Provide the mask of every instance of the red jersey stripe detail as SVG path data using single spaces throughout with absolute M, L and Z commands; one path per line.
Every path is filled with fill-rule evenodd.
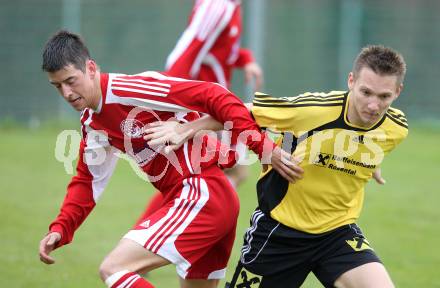
M 152 85 L 140 84 L 136 83 L 124 82 L 114 81 L 112 84 L 112 89 L 115 89 L 123 87 L 124 88 L 131 88 L 143 90 L 148 91 L 157 91 L 167 93 L 169 93 L 170 89 L 162 87 L 160 87 Z
M 157 240 L 157 238 L 161 236 L 163 231 L 171 220 L 171 219 L 175 218 L 175 216 L 178 212 L 179 211 L 184 208 L 186 204 L 183 199 L 177 199 L 174 201 L 179 201 L 179 204 L 176 206 L 174 211 L 158 229 L 156 232 L 151 235 L 144 245 L 144 247 L 151 250 L 151 246 L 155 244 Z
M 147 77 L 143 76 L 119 76 L 115 78 L 114 78 L 112 82 L 113 84 L 115 81 L 126 82 L 131 82 L 135 83 L 144 84 L 154 85 L 166 87 L 171 87 L 171 85 L 167 83 L 162 83 L 157 81 L 146 81 L 145 78 Z
M 158 246 L 157 245 L 166 234 L 167 236 L 167 232 L 173 224 L 177 223 L 179 222 L 176 222 L 182 214 L 183 212 L 187 210 L 191 203 L 186 200 L 181 201 L 185 204 L 179 209 L 176 209 L 175 214 L 174 212 L 173 217 L 168 219 L 166 223 L 161 228 L 160 234 L 156 234 L 156 235 L 155 239 L 146 248 L 150 249 L 152 252 L 157 253 L 157 249 L 154 248 Z
M 181 216 L 186 212 L 184 211 L 191 211 L 192 209 L 195 205 L 190 199 L 191 199 L 191 195 L 197 193 L 195 187 L 193 183 L 193 178 L 188 178 L 187 182 L 190 189 L 186 199 L 183 201 L 186 201 L 186 205 L 180 210 L 178 215 L 173 219 L 177 219 L 177 222 L 173 221 L 172 221 L 171 225 L 166 225 L 168 226 L 158 238 L 153 245 L 153 249 L 155 245 L 157 247 L 156 251 L 161 247 L 163 243 L 170 235 L 169 231 L 171 226 L 172 231 L 176 231 L 173 228 L 173 223 L 178 229 L 183 222 L 186 218 L 186 215 L 182 220 Z M 157 242 L 161 242 L 159 246 L 157 246 Z
M 177 199 L 181 202 L 176 206 L 175 210 L 156 232 L 149 239 L 145 244 L 144 247 L 151 250 L 152 249 L 151 247 L 155 245 L 158 240 L 165 232 L 170 223 L 173 219 L 176 219 L 176 215 L 178 215 L 180 210 L 184 209 L 188 206 L 188 202 L 184 202 L 188 199 L 188 197 L 186 197 L 187 199 Z M 192 193 L 192 189 L 193 189 L 192 185 L 189 185 L 190 190 L 188 194 Z M 187 179 L 187 183 L 189 184 L 189 182 Z
M 144 95 L 165 97 L 169 94 L 171 85 L 167 83 L 163 83 L 152 81 L 147 81 L 140 79 L 123 79 L 118 77 L 113 79 L 111 87 L 113 93 L 118 96 L 127 97 L 133 96 L 133 93 Z
M 116 96 L 125 97 L 131 97 L 135 96 L 135 94 L 141 95 L 156 96 L 165 97 L 169 94 L 167 93 L 160 93 L 158 92 L 141 89 L 128 88 L 118 87 L 112 87 L 112 91 Z
M 202 40 L 202 41 L 208 37 L 208 35 L 211 35 L 216 28 L 218 24 L 221 20 L 223 16 L 226 9 L 226 2 L 221 0 L 219 1 L 210 1 L 209 5 L 206 9 L 204 16 L 200 24 L 197 28 L 197 38 Z
M 185 207 L 179 211 L 179 213 L 176 218 L 176 222 L 170 223 L 172 225 L 169 225 L 162 235 L 157 239 L 155 244 L 153 245 L 152 252 L 157 253 L 160 248 L 167 239 L 171 236 L 173 232 L 183 224 L 188 215 L 191 211 L 195 205 L 195 203 L 190 203 L 193 201 L 189 201 Z
M 140 276 L 138 275 L 134 275 L 128 279 L 128 283 L 124 286 L 120 288 L 127 288 L 131 287 L 134 283 L 135 282 L 139 279 L 140 279 Z
M 188 209 L 184 210 L 181 211 L 181 215 L 179 215 L 178 222 L 175 223 L 174 226 L 169 227 L 167 233 L 162 236 L 160 241 L 152 251 L 156 253 L 168 238 L 183 224 L 190 214 L 198 201 L 200 197 L 196 197 L 198 198 L 195 200 L 189 200 L 189 204 Z M 194 195 L 198 195 L 201 193 L 200 192 L 196 184 L 197 183 L 192 183 L 194 190 L 193 188 Z M 193 181 L 197 179 L 198 178 L 189 178 L 193 180 Z

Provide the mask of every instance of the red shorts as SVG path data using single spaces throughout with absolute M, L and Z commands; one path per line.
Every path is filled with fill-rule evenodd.
M 218 175 L 197 175 L 184 179 L 182 185 L 178 185 L 171 193 L 176 196 L 167 202 L 158 210 L 124 236 L 138 243 L 150 251 L 165 258 L 176 265 L 177 272 L 183 279 L 224 279 L 226 267 L 232 248 L 235 236 L 236 223 L 239 209 L 239 203 L 237 195 L 224 175 L 219 173 Z

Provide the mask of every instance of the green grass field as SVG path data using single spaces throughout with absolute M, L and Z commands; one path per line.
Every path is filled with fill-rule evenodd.
M 125 160 L 120 160 L 116 171 L 98 205 L 78 231 L 73 243 L 58 250 L 54 254 L 58 263 L 49 267 L 38 261 L 38 245 L 41 238 L 46 232 L 48 225 L 56 215 L 65 194 L 65 188 L 71 176 L 64 172 L 63 164 L 55 160 L 54 153 L 56 135 L 62 130 L 51 127 L 35 130 L 0 128 L 0 217 L 1 221 L 0 270 L 0 287 L 104 287 L 98 276 L 98 267 L 103 258 L 132 225 L 153 192 L 152 186 L 137 177 Z M 383 188 L 371 182 L 367 189 L 363 214 L 359 222 L 370 242 L 381 257 L 398 287 L 440 287 L 438 273 L 440 265 L 440 189 L 438 184 L 440 156 L 440 128 L 436 126 L 420 126 L 412 128 L 408 139 L 390 155 L 383 165 L 383 174 L 388 183 Z M 248 219 L 256 204 L 254 184 L 259 170 L 259 166 L 252 166 L 252 177 L 240 188 L 241 209 L 236 241 L 228 272 L 229 279 L 238 258 L 243 233 L 248 224 Z M 178 287 L 174 266 L 169 266 L 148 274 L 149 278 L 158 287 Z M 316 279 L 310 277 L 302 287 L 322 287 Z

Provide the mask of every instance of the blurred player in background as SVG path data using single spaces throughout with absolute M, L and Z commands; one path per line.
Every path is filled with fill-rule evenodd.
M 129 288 L 153 287 L 151 283 L 139 276 L 138 273 L 149 271 L 171 263 L 175 264 L 180 279 L 181 287 L 216 287 L 219 279 L 224 277 L 226 265 L 233 245 L 239 206 L 237 195 L 219 166 L 219 141 L 212 142 L 205 138 L 188 142 L 174 153 L 168 154 L 162 153 L 163 146 L 148 146 L 142 136 L 144 127 L 154 121 L 171 119 L 194 120 L 199 115 L 195 111 L 211 115 L 221 122 L 233 121 L 232 132 L 237 138 L 242 131 L 253 131 L 255 138 L 247 137 L 243 140 L 256 155 L 268 157 L 289 180 L 299 176 L 301 169 L 289 161 L 290 155 L 274 145 L 259 129 L 250 116 L 242 102 L 234 95 L 222 86 L 207 82 L 181 79 L 150 71 L 134 75 L 101 73 L 98 66 L 90 57 L 88 49 L 78 35 L 65 31 L 59 31 L 47 42 L 43 54 L 43 68 L 47 73 L 50 82 L 74 109 L 81 111 L 82 136 L 77 167 L 77 175 L 72 178 L 59 214 L 49 227 L 49 233 L 41 240 L 39 250 L 40 260 L 47 264 L 54 264 L 54 259 L 49 255 L 53 250 L 71 242 L 76 231 L 96 205 L 112 174 L 116 164 L 118 151 L 130 155 L 148 176 L 155 187 L 164 194 L 164 205 L 149 217 L 147 221 L 128 232 L 114 249 L 106 257 L 100 267 L 100 276 L 108 287 Z M 235 160 L 230 158 L 224 165 L 228 165 Z M 205 159 L 206 153 L 213 156 Z
M 361 230 L 355 223 L 359 216 L 363 205 L 365 185 L 377 170 L 386 155 L 405 139 L 408 133 L 407 120 L 402 112 L 389 106 L 402 92 L 406 66 L 404 59 L 397 51 L 381 46 L 364 47 L 354 62 L 353 69 L 348 78 L 348 91 L 335 91 L 328 93 L 307 93 L 294 97 L 279 98 L 257 93 L 251 106 L 251 112 L 258 125 L 282 134 L 279 144 L 287 151 L 291 152 L 304 171 L 304 177 L 290 184 L 270 167 L 264 170 L 257 183 L 258 207 L 251 217 L 251 226 L 245 234 L 241 258 L 229 287 L 256 287 L 269 288 L 300 287 L 309 273 L 313 272 L 325 287 L 353 287 L 390 288 L 394 286 L 384 266 Z M 150 143 L 158 144 L 164 141 L 173 141 L 173 133 L 178 134 L 186 130 L 185 125 L 174 123 L 162 124 L 163 129 L 160 134 L 158 125 L 148 139 L 155 139 L 156 135 L 168 135 Z M 209 122 L 212 118 L 207 117 L 191 123 L 194 133 L 207 127 L 222 127 Z M 175 142 L 173 148 L 179 147 Z
M 260 90 L 263 82 L 263 73 L 249 49 L 242 48 L 240 44 L 242 28 L 241 5 L 240 0 L 196 0 L 191 14 L 188 26 L 178 41 L 175 47 L 168 57 L 166 63 L 166 71 L 168 75 L 177 77 L 218 83 L 229 89 L 234 68 L 243 69 L 246 83 L 254 85 L 254 91 Z M 237 165 L 224 171 L 235 188 L 247 177 L 247 166 Z M 144 219 L 162 205 L 163 196 L 160 192 L 156 192 L 149 202 L 144 212 L 138 219 L 137 224 L 141 223 Z M 241 156 L 247 151 L 239 151 Z
M 241 5 L 241 1 L 227 0 L 196 0 L 190 18 L 188 26 L 178 41 L 175 47 L 167 59 L 166 64 L 166 70 L 169 75 L 188 79 L 192 79 L 218 83 L 223 86 L 229 88 L 233 70 L 235 68 L 244 69 L 246 82 L 250 83 L 253 79 L 255 83 L 255 90 L 260 90 L 263 80 L 263 74 L 261 69 L 255 61 L 251 51 L 240 46 L 242 28 Z

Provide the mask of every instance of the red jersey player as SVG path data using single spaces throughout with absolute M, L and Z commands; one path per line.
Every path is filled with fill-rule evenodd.
M 218 83 L 225 87 L 229 87 L 233 68 L 239 68 L 244 69 L 246 80 L 255 79 L 255 90 L 260 90 L 262 82 L 262 73 L 261 69 L 255 61 L 251 51 L 240 47 L 240 39 L 242 27 L 241 10 L 240 1 L 234 0 L 197 0 L 191 14 L 189 24 L 178 41 L 175 47 L 167 59 L 166 66 L 167 73 L 172 76 L 180 77 L 190 79 L 194 79 Z
M 154 269 L 171 263 L 175 264 L 183 287 L 217 287 L 218 279 L 223 277 L 233 242 L 238 211 L 238 202 L 235 192 L 217 165 L 218 149 L 208 149 L 209 141 L 202 142 L 188 141 L 175 153 L 167 154 L 161 153 L 161 147 L 149 147 L 142 137 L 143 125 L 160 120 L 194 118 L 195 111 L 209 114 L 222 123 L 233 121 L 232 133 L 236 136 L 244 131 L 254 137 L 247 137 L 245 141 L 249 148 L 262 158 L 265 150 L 273 150 L 270 155 L 272 163 L 286 178 L 292 180 L 299 177 L 302 171 L 294 164 L 282 157 L 291 157 L 274 146 L 259 130 L 240 100 L 227 90 L 216 84 L 170 77 L 156 72 L 147 72 L 135 75 L 101 73 L 96 63 L 90 58 L 88 50 L 78 35 L 65 31 L 60 31 L 49 40 L 43 53 L 43 69 L 48 73 L 49 81 L 72 107 L 82 112 L 81 119 L 83 137 L 80 146 L 77 175 L 72 178 L 59 214 L 49 227 L 49 233 L 41 240 L 39 251 L 41 261 L 48 264 L 55 263 L 50 255 L 51 251 L 72 241 L 74 233 L 95 206 L 111 175 L 116 163 L 115 151 L 127 153 L 135 159 L 142 170 L 148 174 L 154 186 L 164 194 L 165 204 L 148 218 L 148 222 L 129 231 L 104 260 L 100 268 L 101 277 L 108 287 L 153 287 L 151 283 L 140 277 L 137 273 Z M 214 157 L 204 157 L 214 150 Z

